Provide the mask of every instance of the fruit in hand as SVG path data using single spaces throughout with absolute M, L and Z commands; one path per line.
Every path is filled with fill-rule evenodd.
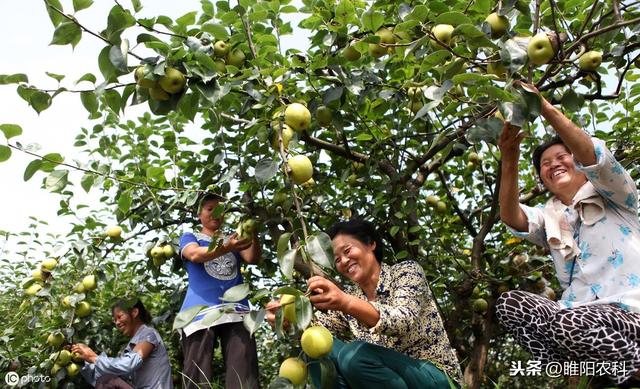
M 306 365 L 304 361 L 298 358 L 290 357 L 283 361 L 279 369 L 279 376 L 288 379 L 294 386 L 301 385 L 306 381 L 307 375 L 307 369 Z
M 173 94 L 180 92 L 186 84 L 187 80 L 185 75 L 179 70 L 168 66 L 165 70 L 165 74 L 159 79 L 158 83 L 161 88 L 168 93 Z
M 296 184 L 301 184 L 307 181 L 312 178 L 313 172 L 313 166 L 309 158 L 303 155 L 297 155 L 288 159 L 287 163 L 291 171 L 291 176 L 293 180 Z
M 304 352 L 311 358 L 321 358 L 327 355 L 331 352 L 333 344 L 333 337 L 329 330 L 322 326 L 313 326 L 306 329 L 303 333 L 301 339 L 301 346 Z
M 256 222 L 252 219 L 247 219 L 249 220 L 241 221 L 239 224 L 236 230 L 237 235 L 241 239 L 249 239 L 253 237 L 253 232 L 254 234 Z

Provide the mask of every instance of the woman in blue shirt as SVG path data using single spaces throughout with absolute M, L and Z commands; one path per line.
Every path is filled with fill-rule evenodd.
M 181 311 L 197 305 L 205 307 L 191 323 L 182 329 L 182 344 L 184 356 L 183 374 L 187 377 L 186 388 L 197 388 L 199 384 L 206 384 L 212 380 L 212 359 L 216 341 L 220 340 L 226 371 L 224 387 L 250 389 L 259 387 L 258 365 L 255 340 L 245 328 L 242 322 L 244 314 L 249 311 L 249 304 L 246 299 L 236 303 L 226 303 L 220 299 L 228 289 L 243 282 L 240 270 L 242 262 L 252 264 L 260 261 L 260 245 L 256 237 L 242 239 L 235 233 L 225 237 L 220 230 L 224 215 L 216 210 L 224 199 L 218 195 L 207 193 L 202 198 L 198 211 L 201 228 L 199 232 L 187 232 L 180 238 L 180 250 L 188 275 L 188 287 Z M 203 323 L 202 318 L 215 309 L 223 312 L 221 317 L 213 323 Z M 210 250 L 213 239 L 218 243 Z

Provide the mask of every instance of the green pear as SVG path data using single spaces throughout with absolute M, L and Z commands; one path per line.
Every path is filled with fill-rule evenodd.
M 313 167 L 312 163 L 309 158 L 303 155 L 297 155 L 288 159 L 287 163 L 291 171 L 291 176 L 293 180 L 296 184 L 302 184 L 312 178 L 313 172 Z
M 448 46 L 451 46 L 452 40 L 452 36 L 454 29 L 453 25 L 445 24 L 439 24 L 434 26 L 431 31 L 437 40 Z M 434 40 L 431 41 L 433 47 L 439 49 L 441 48 L 440 43 Z
M 285 123 L 291 127 L 294 131 L 300 132 L 308 128 L 311 122 L 311 116 L 310 112 L 307 107 L 302 104 L 298 103 L 293 103 L 288 105 L 286 109 L 285 108 L 284 119 Z
M 350 45 L 349 45 L 342 50 L 342 54 L 346 60 L 350 61 L 354 61 L 358 60 L 361 56 L 361 54 L 356 48 Z
M 583 54 L 579 59 L 579 66 L 581 70 L 588 71 L 596 71 L 599 66 L 601 65 L 602 61 L 602 52 L 596 51 L 588 51 Z
M 489 25 L 491 29 L 491 39 L 497 39 L 501 37 L 508 31 L 510 26 L 509 21 L 507 17 L 503 15 L 499 15 L 498 13 L 494 12 L 487 16 L 485 20 Z
M 229 50 L 229 45 L 225 42 L 221 40 L 220 40 L 215 43 L 213 48 L 214 52 L 215 57 L 225 57 Z
M 245 60 L 245 55 L 243 51 L 237 48 L 236 48 L 226 54 L 226 64 L 231 65 L 237 67 L 241 67 Z
M 161 88 L 168 93 L 173 94 L 180 92 L 185 87 L 187 80 L 185 75 L 179 70 L 168 66 L 165 70 L 165 74 L 159 79 L 158 83 Z
M 320 105 L 316 110 L 316 118 L 319 125 L 323 127 L 328 127 L 332 122 L 333 117 L 333 113 L 331 109 L 323 105 Z
M 134 76 L 134 78 L 136 82 L 140 87 L 149 88 L 153 88 L 157 85 L 157 81 L 153 79 L 144 77 L 148 74 L 145 71 L 145 66 L 140 66 L 135 69 Z
M 537 34 L 531 38 L 527 50 L 528 56 L 532 63 L 539 65 L 543 65 L 548 63 L 555 56 L 555 52 L 551 41 L 545 31 Z

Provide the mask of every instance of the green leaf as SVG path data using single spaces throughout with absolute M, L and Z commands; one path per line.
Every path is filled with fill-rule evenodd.
M 409 21 L 410 20 L 414 20 L 420 22 L 424 22 L 426 21 L 429 14 L 429 9 L 424 5 L 421 4 L 416 6 L 406 18 L 405 20 Z
M 198 12 L 194 11 L 186 14 L 176 19 L 176 24 L 177 24 L 182 27 L 187 27 L 187 26 L 195 24 L 196 17 L 197 13 Z
M 270 158 L 266 158 L 261 160 L 256 164 L 255 171 L 255 176 L 257 183 L 264 184 L 273 178 L 277 174 L 278 170 L 278 163 Z
M 42 160 L 38 159 L 31 161 L 27 166 L 24 173 L 23 178 L 25 182 L 29 180 L 40 168 L 42 164 Z
M 243 319 L 243 323 L 245 327 L 251 336 L 263 325 L 265 319 L 266 313 L 266 309 L 261 309 L 257 311 L 252 311 L 245 315 Z
M 81 181 L 81 187 L 88 193 L 93 185 L 94 183 L 95 178 L 93 174 L 89 173 L 85 173 L 82 178 Z
M 0 127 L 0 131 L 2 131 L 4 135 L 7 140 L 16 136 L 17 136 L 21 135 L 23 131 L 21 127 L 19 125 L 13 124 L 1 124 Z
M 436 17 L 435 22 L 437 24 L 448 24 L 456 26 L 463 24 L 473 24 L 472 20 L 464 14 L 459 12 L 445 12 Z
M 292 235 L 292 233 L 286 232 L 281 235 L 278 240 L 277 247 L 277 257 L 279 261 L 289 249 L 289 242 Z
M 3 162 L 9 159 L 11 155 L 11 150 L 9 147 L 2 145 L 0 145 L 0 162 Z
M 65 188 L 68 183 L 68 170 L 55 170 L 49 174 L 45 181 L 45 188 L 55 193 L 59 193 Z
M 250 285 L 243 283 L 227 289 L 223 295 L 219 300 L 231 302 L 236 302 L 240 301 L 244 299 L 249 295 L 250 291 Z
M 335 21 L 343 25 L 349 24 L 349 21 L 355 17 L 355 8 L 351 0 L 341 0 L 339 4 L 336 6 L 335 13 Z
M 65 75 L 55 74 L 56 73 L 45 72 L 46 75 L 54 79 L 59 82 L 63 80 L 65 77 Z
M 498 137 L 502 130 L 504 124 L 500 119 L 493 117 L 478 120 L 475 126 L 468 130 L 466 134 L 466 139 L 473 144 L 483 141 L 489 143 L 494 143 L 497 141 Z
M 162 42 L 160 39 L 153 35 L 146 33 L 142 33 L 138 35 L 136 41 L 138 42 L 136 43 L 155 42 Z
M 214 309 L 203 316 L 203 317 L 200 321 L 201 324 L 208 327 L 214 324 L 224 313 L 222 310 L 218 309 Z
M 112 90 L 107 90 L 104 94 L 104 98 L 107 105 L 116 115 L 120 112 L 121 104 L 121 97 L 117 90 L 111 89 Z
M 29 103 L 32 107 L 38 114 L 47 109 L 51 105 L 52 97 L 47 93 L 36 90 L 30 95 L 29 99 Z
M 56 166 L 57 166 L 64 161 L 64 159 L 61 154 L 55 153 L 51 153 L 44 155 L 42 158 L 42 165 L 40 169 L 45 172 L 50 172 L 54 170 Z
M 312 260 L 319 265 L 326 268 L 333 268 L 333 250 L 331 238 L 325 232 L 319 232 L 308 239 L 306 246 L 307 251 Z
M 384 21 L 384 16 L 382 13 L 375 11 L 372 7 L 362 14 L 361 22 L 362 20 L 362 26 L 363 26 L 365 30 L 369 30 L 375 33 L 383 25 Z
M 135 12 L 139 12 L 141 11 L 143 7 L 140 0 L 133 0 L 131 1 Z
M 568 89 L 562 97 L 561 101 L 561 105 L 567 110 L 571 112 L 576 112 L 580 110 L 584 104 L 585 100 L 583 96 L 579 95 L 572 89 Z
M 62 12 L 64 11 L 62 6 L 59 0 L 46 0 L 45 4 L 51 21 L 54 27 L 58 26 L 62 21 L 66 20 L 64 16 L 55 10 L 54 8 Z
M 126 214 L 129 210 L 131 206 L 132 202 L 132 198 L 130 194 L 126 192 L 118 196 L 117 200 L 118 208 L 121 212 Z
M 98 57 L 98 62 L 99 68 L 102 74 L 106 81 L 110 82 L 115 80 L 117 73 L 116 69 L 112 63 L 109 57 L 111 46 L 107 46 L 102 49 Z
M 54 32 L 52 40 L 49 45 L 64 45 L 71 44 L 72 48 L 76 46 L 80 40 L 82 35 L 82 32 L 79 26 L 73 22 L 69 21 L 65 21 L 58 26 Z
M 73 6 L 75 11 L 77 12 L 81 10 L 89 8 L 93 3 L 93 0 L 73 0 Z
M 294 266 L 295 261 L 297 253 L 297 249 L 296 248 L 285 251 L 281 256 L 278 257 L 279 264 L 281 273 L 288 279 L 291 279 L 293 274 Z
M 186 94 L 181 97 L 178 103 L 178 109 L 185 117 L 191 121 L 194 121 L 196 115 L 198 111 L 199 106 L 200 96 L 198 93 L 189 93 L 191 94 Z
M 207 307 L 202 305 L 198 305 L 189 308 L 177 314 L 174 320 L 173 327 L 172 329 L 175 330 L 183 328 L 193 320 L 203 308 Z
M 159 179 L 164 177 L 164 175 L 165 170 L 161 167 L 151 166 L 146 169 L 146 177 L 149 179 Z
M 94 92 L 86 91 L 82 92 L 81 93 L 80 97 L 83 107 L 91 114 L 95 114 L 98 110 L 98 100 Z
M 312 306 L 308 297 L 303 295 L 301 296 L 296 296 L 295 299 L 296 325 L 300 330 L 307 328 L 311 322 L 313 318 L 313 311 Z
M 17 83 L 27 83 L 28 79 L 27 75 L 18 73 L 19 74 L 4 75 L 0 75 L 0 85 L 12 84 Z
M 87 81 L 92 83 L 95 84 L 96 82 L 97 81 L 95 76 L 91 73 L 87 73 L 85 74 L 75 82 L 76 85 L 81 82 L 83 81 Z
M 295 295 L 293 296 L 303 295 L 304 293 L 297 289 L 293 287 L 287 286 L 283 287 L 281 287 L 276 290 L 272 293 L 275 297 L 276 296 L 284 294 Z
M 124 9 L 121 6 L 117 5 L 110 10 L 107 21 L 107 27 L 104 33 L 109 41 L 113 43 L 117 43 L 120 42 L 120 36 L 123 31 L 127 28 L 135 25 L 135 19 L 128 10 Z

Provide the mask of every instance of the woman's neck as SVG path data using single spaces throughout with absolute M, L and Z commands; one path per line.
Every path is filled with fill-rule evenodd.
M 372 270 L 371 276 L 367 277 L 363 282 L 358 285 L 362 290 L 369 301 L 375 301 L 376 297 L 376 291 L 378 283 L 380 278 L 381 268 L 380 264 L 376 260 L 376 266 Z

